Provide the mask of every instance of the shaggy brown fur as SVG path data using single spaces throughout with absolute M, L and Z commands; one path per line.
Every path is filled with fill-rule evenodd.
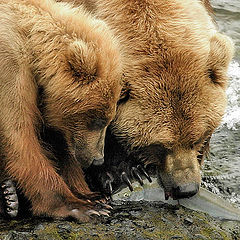
M 173 190 L 189 184 L 200 185 L 200 163 L 206 151 L 209 140 L 212 134 L 221 121 L 226 105 L 225 91 L 227 83 L 227 78 L 226 74 L 228 66 L 233 54 L 233 48 L 231 40 L 227 37 L 217 32 L 211 16 L 211 7 L 208 0 L 199 1 L 193 0 L 91 0 L 89 4 L 93 2 L 96 8 L 94 14 L 107 22 L 121 40 L 121 48 L 126 53 L 128 61 L 125 65 L 124 73 L 129 95 L 118 107 L 116 118 L 111 125 L 111 130 L 120 144 L 122 144 L 128 154 L 133 153 L 131 156 L 146 163 L 153 163 L 158 166 L 159 175 L 162 183 L 168 195 L 173 195 Z
M 82 167 L 87 167 L 93 162 L 97 164 L 102 161 L 103 155 L 104 139 L 106 128 L 115 115 L 116 105 L 120 92 L 120 57 L 116 40 L 103 22 L 92 17 L 80 8 L 73 8 L 69 5 L 49 0 L 2 0 L 0 4 L 0 98 L 1 105 L 0 114 L 1 166 L 7 176 L 15 180 L 26 196 L 31 201 L 34 214 L 58 217 L 66 217 L 71 216 L 84 221 L 89 219 L 87 210 L 95 207 L 88 202 L 77 198 L 73 193 L 84 198 L 91 197 L 91 193 L 84 179 Z M 61 170 L 50 161 L 51 153 L 44 149 L 39 138 L 39 130 L 42 124 L 58 130 L 64 135 L 71 156 Z M 43 98 L 39 102 L 38 89 L 41 89 Z M 37 106 L 41 102 L 41 111 Z M 61 177 L 58 172 L 62 173 Z

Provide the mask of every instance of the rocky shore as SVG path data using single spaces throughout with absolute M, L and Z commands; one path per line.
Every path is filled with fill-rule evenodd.
M 226 239 L 240 240 L 240 222 L 234 221 L 225 221 L 213 218 L 207 214 L 187 209 L 181 206 L 174 206 L 159 202 L 131 202 L 113 201 L 113 210 L 110 218 L 102 219 L 98 219 L 93 223 L 79 223 L 72 221 L 60 220 L 56 221 L 49 219 L 28 217 L 24 219 L 10 220 L 6 220 L 0 219 L 0 240 L 23 240 L 42 239 L 46 240 L 63 239 L 72 239 L 94 240 L 100 239 L 105 240 L 120 239 L 141 240 L 150 239 L 154 240 L 161 239 L 188 239 L 205 240 L 205 239 L 214 240 Z

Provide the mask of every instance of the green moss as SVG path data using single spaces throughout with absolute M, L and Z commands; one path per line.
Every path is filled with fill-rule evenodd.
M 77 225 L 79 224 L 74 224 L 73 226 L 74 232 L 71 232 L 70 236 L 73 240 L 77 239 L 81 239 L 86 240 L 86 239 L 97 240 L 114 240 L 116 239 L 114 235 L 110 230 L 109 232 L 109 226 L 107 226 L 104 224 L 85 224 Z M 79 226 L 82 226 L 80 229 Z
M 51 224 L 52 225 L 48 226 L 43 230 L 39 230 L 39 232 L 38 232 L 40 237 L 43 237 L 41 238 L 39 239 L 51 239 L 62 240 L 62 238 L 58 232 L 58 229 L 56 228 L 57 227 Z

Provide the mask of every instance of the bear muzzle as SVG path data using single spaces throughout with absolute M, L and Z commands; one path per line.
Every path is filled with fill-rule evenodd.
M 165 200 L 168 200 L 170 196 L 173 200 L 183 199 L 184 198 L 189 198 L 193 196 L 198 193 L 200 187 L 200 183 L 194 182 L 185 183 L 181 184 L 181 183 L 176 184 L 176 183 L 170 185 L 170 184 L 164 185 L 164 184 L 160 179 L 160 185 L 164 188 L 165 196 Z M 160 176 L 159 178 L 161 178 Z
M 190 183 L 186 184 L 180 185 L 176 187 L 173 187 L 172 190 L 172 196 L 173 200 L 175 200 L 185 198 L 189 198 L 195 195 L 199 190 L 199 184 L 197 183 Z
M 170 197 L 175 200 L 185 198 L 189 198 L 195 195 L 199 190 L 201 181 L 200 166 L 199 162 L 194 151 L 191 150 L 187 151 L 181 151 L 173 152 L 167 155 L 165 160 L 162 166 L 160 164 L 158 167 L 158 181 L 160 185 L 164 188 L 165 194 L 165 198 L 166 200 Z
M 104 157 L 99 157 L 101 158 L 95 158 L 92 163 L 92 165 L 97 166 L 99 166 L 103 164 L 104 162 Z

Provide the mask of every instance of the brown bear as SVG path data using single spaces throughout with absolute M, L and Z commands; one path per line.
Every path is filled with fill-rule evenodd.
M 228 37 L 218 32 L 212 18 L 212 10 L 208 0 L 197 1 L 193 0 L 100 0 L 80 1 L 74 0 L 75 4 L 85 4 L 92 13 L 106 22 L 120 39 L 121 50 L 125 52 L 127 58 L 124 68 L 125 98 L 119 102 L 116 117 L 110 126 L 105 149 L 105 162 L 111 166 L 115 158 L 119 158 L 117 150 L 121 149 L 121 156 L 128 162 L 130 158 L 138 163 L 151 164 L 156 165 L 160 183 L 164 186 L 166 198 L 170 196 L 175 199 L 189 197 L 197 193 L 201 181 L 200 168 L 207 151 L 211 135 L 219 125 L 225 110 L 226 102 L 225 90 L 227 85 L 227 69 L 233 54 L 233 44 Z M 115 149 L 112 144 L 113 139 L 116 145 Z
M 16 181 L 17 185 L 31 202 L 33 213 L 37 215 L 44 215 L 54 217 L 73 217 L 82 221 L 88 221 L 92 215 L 107 214 L 107 210 L 93 210 L 98 209 L 95 202 L 90 201 L 95 195 L 90 190 L 85 181 L 82 169 L 92 164 L 97 165 L 102 164 L 103 160 L 104 139 L 107 126 L 115 115 L 117 102 L 121 91 L 121 64 L 118 43 L 104 22 L 95 18 L 87 13 L 81 8 L 75 8 L 65 3 L 58 3 L 53 0 L 2 0 L 0 4 L 0 99 L 1 103 L 0 116 L 0 124 L 1 182 L 8 178 Z M 62 163 L 56 162 L 51 147 L 43 142 L 40 132 L 44 132 L 48 128 L 60 133 L 65 137 L 68 156 Z M 5 181 L 3 187 L 7 196 L 13 188 L 11 182 Z M 17 200 L 9 197 L 9 202 Z

